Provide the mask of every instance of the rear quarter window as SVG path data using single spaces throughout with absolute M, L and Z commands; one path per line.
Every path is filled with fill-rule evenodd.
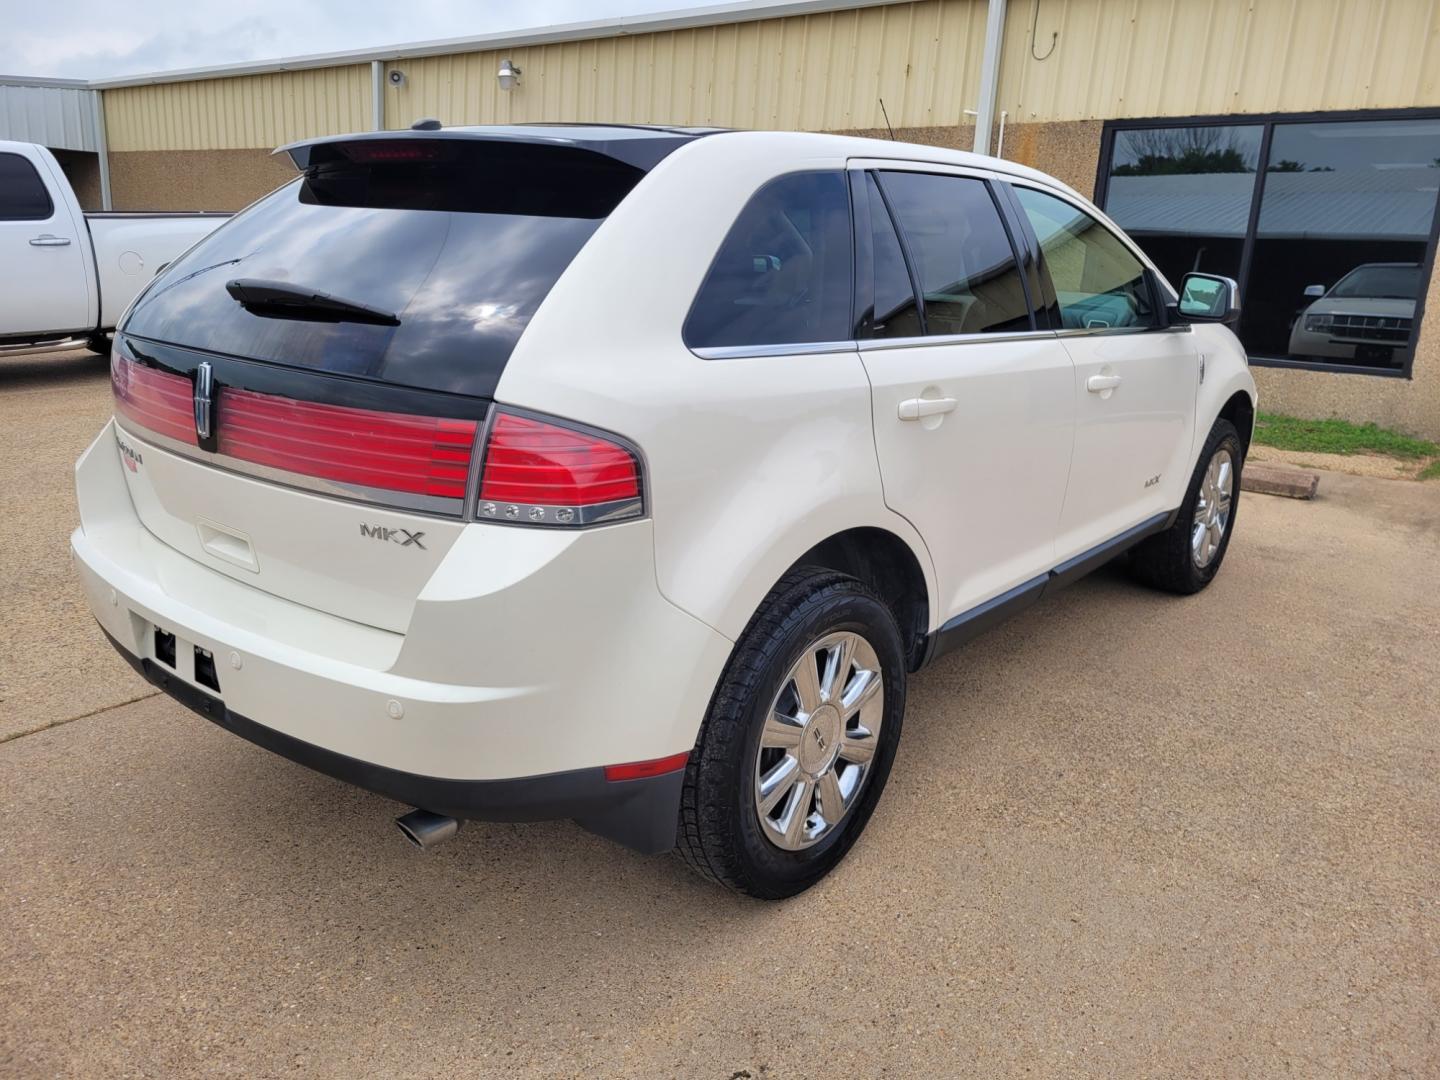
M 852 338 L 853 259 L 849 191 L 843 171 L 792 173 L 764 185 L 744 207 L 721 245 L 688 314 L 683 331 L 685 343 L 693 349 L 834 342 Z

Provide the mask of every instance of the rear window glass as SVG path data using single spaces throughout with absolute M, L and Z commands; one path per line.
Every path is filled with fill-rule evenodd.
M 11 153 L 0 153 L 0 220 L 48 220 L 53 214 L 53 203 L 40 177 L 31 162 L 22 156 Z
M 237 216 L 174 264 L 134 308 L 124 330 L 140 337 L 234 356 L 429 389 L 489 396 L 528 321 L 575 255 L 644 172 L 585 150 L 482 141 L 409 139 L 347 143 L 316 148 L 306 174 Z M 252 314 L 225 287 L 234 280 L 279 281 L 394 315 L 399 325 Z
M 691 348 L 812 343 L 842 341 L 852 337 L 851 323 L 853 259 L 848 185 L 842 172 L 795 173 L 769 182 L 745 206 L 723 242 L 700 289 L 684 326 L 684 340 Z

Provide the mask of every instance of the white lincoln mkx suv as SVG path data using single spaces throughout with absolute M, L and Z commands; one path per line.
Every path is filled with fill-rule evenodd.
M 1195 593 L 1217 573 L 1233 529 L 1256 392 L 1240 345 L 1224 324 L 1236 316 L 1233 282 L 1190 274 L 1178 297 L 1136 246 L 1086 200 L 1052 178 L 1009 162 L 921 146 L 825 135 L 602 126 L 435 128 L 318 139 L 285 147 L 302 175 L 226 223 L 166 269 L 133 305 L 117 334 L 112 362 L 115 415 L 76 465 L 81 524 L 71 543 L 91 607 L 115 647 L 149 680 L 220 726 L 293 760 L 415 807 L 400 825 L 422 847 L 454 831 L 458 821 L 568 818 L 644 853 L 677 849 L 700 873 L 754 896 L 780 898 L 810 886 L 844 857 L 877 806 L 899 743 L 909 673 L 1127 549 L 1136 577 L 1174 593 Z

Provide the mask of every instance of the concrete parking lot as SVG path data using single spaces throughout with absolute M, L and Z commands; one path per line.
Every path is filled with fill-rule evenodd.
M 84 353 L 0 360 L 0 524 L 7 625 L 0 665 L 0 1071 L 4 1076 L 617 1076 L 735 1078 L 835 1076 L 1437 1076 L 1440 1060 L 1440 486 L 1327 475 L 1313 504 L 1246 495 L 1225 569 L 1209 592 L 1183 601 L 1134 588 L 1117 567 L 1103 571 L 913 679 L 904 743 L 889 788 L 867 833 L 839 872 L 797 900 L 770 906 L 722 894 L 669 858 L 639 858 L 567 824 L 466 826 L 455 841 L 422 857 L 389 824 L 397 807 L 267 754 L 155 695 L 104 644 L 71 577 L 65 540 L 75 521 L 69 467 L 110 411 L 104 363 Z

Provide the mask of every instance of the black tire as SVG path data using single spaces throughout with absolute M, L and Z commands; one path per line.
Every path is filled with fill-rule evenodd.
M 899 740 L 907 686 L 902 639 L 889 606 L 858 580 L 824 568 L 799 568 L 777 583 L 739 640 L 714 695 L 685 774 L 678 834 L 678 855 L 700 874 L 733 890 L 763 899 L 780 899 L 804 891 L 835 867 L 858 839 L 882 794 Z M 882 674 L 882 718 L 872 765 L 846 815 L 812 846 L 795 852 L 778 846 L 767 838 L 756 815 L 754 781 L 761 729 L 788 673 L 809 645 L 838 630 L 856 632 L 874 649 Z
M 95 334 L 86 339 L 84 348 L 93 353 L 107 358 L 111 355 L 112 339 L 108 334 Z
M 1177 518 L 1169 529 L 1147 539 L 1133 549 L 1131 568 L 1137 580 L 1158 589 L 1182 595 L 1196 594 L 1211 582 L 1222 564 L 1235 528 L 1240 501 L 1241 479 L 1244 462 L 1240 437 L 1229 420 L 1218 419 L 1212 429 L 1201 451 Z M 1198 566 L 1192 554 L 1191 539 L 1202 482 L 1213 456 L 1222 448 L 1229 450 L 1233 467 L 1230 516 L 1214 556 L 1205 567 Z

